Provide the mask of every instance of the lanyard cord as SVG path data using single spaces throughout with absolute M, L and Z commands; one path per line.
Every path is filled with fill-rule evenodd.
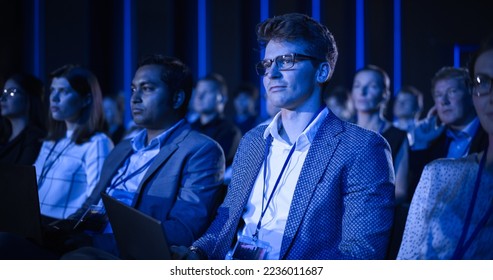
M 123 177 L 126 173 L 130 164 L 130 158 L 128 158 L 128 161 L 125 167 L 125 169 L 119 177 L 115 179 L 114 183 L 110 185 L 110 186 L 107 192 L 121 185 L 123 185 L 123 186 L 126 191 L 126 188 L 125 183 L 129 180 L 138 175 L 148 168 L 152 163 L 154 160 L 156 156 L 149 160 L 143 165 L 135 171 L 131 173 L 125 177 Z
M 464 254 L 471 244 L 473 240 L 478 234 L 481 229 L 482 229 L 493 212 L 493 204 L 491 204 L 485 214 L 475 228 L 469 239 L 466 240 L 466 237 L 469 230 L 470 224 L 480 185 L 482 172 L 484 168 L 485 163 L 488 150 L 488 146 L 487 146 L 481 159 L 479 168 L 476 179 L 472 198 L 470 203 L 461 235 L 457 246 L 451 259 L 462 259 Z
M 38 181 L 38 186 L 40 187 L 43 183 L 49 171 L 50 171 L 54 164 L 58 159 L 72 143 L 71 141 L 61 150 L 51 162 L 48 162 L 57 145 L 59 144 L 59 140 L 57 140 L 50 150 L 43 165 L 39 180 Z
M 272 190 L 264 209 L 264 197 L 266 197 L 266 181 L 267 159 L 269 154 L 270 146 L 272 142 L 272 135 L 269 135 L 266 140 L 266 144 L 264 154 L 264 169 L 263 174 L 264 180 L 262 202 L 262 211 L 254 234 L 253 235 L 253 240 L 258 240 L 258 235 L 261 228 L 263 218 L 266 213 L 272 199 L 273 198 L 280 181 L 285 170 L 296 148 L 296 141 L 293 145 L 285 161 Z M 321 106 L 317 112 L 307 124 L 303 131 L 303 133 L 306 129 L 316 118 L 325 107 L 326 106 Z

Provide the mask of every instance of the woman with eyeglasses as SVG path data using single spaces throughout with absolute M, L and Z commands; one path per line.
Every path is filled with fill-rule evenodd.
M 46 134 L 44 107 L 42 102 L 44 93 L 43 83 L 37 78 L 29 74 L 19 73 L 9 77 L 5 83 L 0 98 L 0 110 L 3 122 L 0 133 L 0 163 L 7 164 L 32 165 L 38 156 L 41 147 L 42 141 Z
M 48 120 L 49 127 L 48 134 L 35 164 L 38 181 L 40 208 L 45 224 L 65 219 L 79 209 L 94 189 L 99 179 L 102 166 L 105 159 L 113 147 L 113 143 L 107 135 L 102 132 L 104 122 L 102 104 L 102 95 L 98 80 L 93 73 L 82 67 L 71 65 L 66 65 L 51 73 L 51 83 L 49 95 L 50 112 Z
M 492 87 L 493 71 L 493 35 L 483 45 L 480 50 L 473 58 L 469 66 L 473 85 L 470 96 L 481 125 L 488 135 L 488 144 L 484 150 L 458 159 L 438 159 L 426 165 L 412 200 L 398 259 L 493 259 L 493 91 Z

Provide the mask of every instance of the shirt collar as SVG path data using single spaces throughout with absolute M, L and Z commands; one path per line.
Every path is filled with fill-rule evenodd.
M 328 108 L 323 108 L 325 109 L 321 110 L 317 116 L 311 123 L 302 133 L 296 140 L 296 150 L 300 150 L 304 149 L 308 145 L 310 145 L 314 138 L 321 124 L 328 114 Z M 264 140 L 270 135 L 275 139 L 281 142 L 285 143 L 285 141 L 280 137 L 279 132 L 282 127 L 281 111 L 273 118 L 271 123 L 267 127 L 263 134 Z
M 144 129 L 137 133 L 133 139 L 131 141 L 133 150 L 136 151 L 142 150 L 146 149 L 147 150 L 155 148 L 161 148 L 162 146 L 165 142 L 170 134 L 179 126 L 185 122 L 183 118 L 170 128 L 168 129 L 151 140 L 147 146 L 145 145 L 147 136 L 147 129 Z
M 447 132 L 447 136 L 451 137 L 455 139 L 467 138 L 469 139 L 473 137 L 477 131 L 480 125 L 479 120 L 476 116 L 464 129 L 458 131 L 456 130 L 448 129 Z

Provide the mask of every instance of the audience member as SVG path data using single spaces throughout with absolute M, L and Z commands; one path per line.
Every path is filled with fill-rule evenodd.
M 412 133 L 413 143 L 410 150 L 409 159 L 409 189 L 407 199 L 410 202 L 415 189 L 425 165 L 434 160 L 440 158 L 460 158 L 484 150 L 487 143 L 487 136 L 480 124 L 473 106 L 472 99 L 470 94 L 471 86 L 471 81 L 467 69 L 461 68 L 443 67 L 436 73 L 431 82 L 431 91 L 435 105 L 429 111 L 427 118 L 419 122 Z
M 189 248 L 179 247 L 173 249 L 176 258 L 241 259 L 378 259 L 384 257 L 392 221 L 394 197 L 394 179 L 389 146 L 383 138 L 377 134 L 340 120 L 327 109 L 323 101 L 322 93 L 333 73 L 337 58 L 337 50 L 333 36 L 327 28 L 306 15 L 298 14 L 287 14 L 268 19 L 258 25 L 257 32 L 259 42 L 265 49 L 265 58 L 256 65 L 257 73 L 262 76 L 268 99 L 282 110 L 269 125 L 258 126 L 247 133 L 243 138 L 234 161 L 232 180 L 225 199 L 207 232 Z
M 13 234 L 5 233 L 0 233 L 0 258 L 30 259 L 35 258 L 55 258 L 65 249 L 67 236 L 64 225 L 70 222 L 69 217 L 78 211 L 86 201 L 89 195 L 95 188 L 100 176 L 103 163 L 113 146 L 111 140 L 102 132 L 104 124 L 102 108 L 102 96 L 98 80 L 88 69 L 74 65 L 65 65 L 50 74 L 51 82 L 49 99 L 50 105 L 50 113 L 48 117 L 48 134 L 35 163 L 42 220 L 44 235 L 42 244 L 37 244 Z
M 258 124 L 258 115 L 256 109 L 258 97 L 258 89 L 254 85 L 247 83 L 240 85 L 236 92 L 236 96 L 234 100 L 235 112 L 234 122 L 237 127 L 241 130 L 242 135 L 243 135 Z
M 82 209 L 87 209 L 93 205 L 100 203 L 100 192 L 104 192 L 156 219 L 161 221 L 169 245 L 178 245 L 189 246 L 206 230 L 224 193 L 222 187 L 225 164 L 223 152 L 219 145 L 208 137 L 191 129 L 185 118 L 193 84 L 191 70 L 177 59 L 160 55 L 150 55 L 141 61 L 132 81 L 131 112 L 135 123 L 144 128 L 132 139 L 122 141 L 110 154 L 103 167 L 101 179 Z M 107 225 L 104 231 L 93 235 L 93 246 L 113 254 L 118 255 L 111 227 Z M 83 248 L 68 254 L 65 258 L 90 258 L 105 253 L 91 248 Z M 79 211 L 74 217 L 80 217 L 84 211 Z
M 0 97 L 0 112 L 5 121 L 4 126 L 0 133 L 0 163 L 10 164 L 31 165 L 34 163 L 38 155 L 42 144 L 42 140 L 46 135 L 45 112 L 45 108 L 43 104 L 44 90 L 43 83 L 37 78 L 29 74 L 14 74 L 4 83 L 3 91 Z
M 192 128 L 210 137 L 219 143 L 223 149 L 226 160 L 226 168 L 231 165 L 242 136 L 241 131 L 230 121 L 225 118 L 223 114 L 228 97 L 227 92 L 227 86 L 223 77 L 216 73 L 210 73 L 198 81 L 196 86 L 194 104 L 195 111 L 200 115 L 199 119 L 192 124 Z
M 393 110 L 394 120 L 393 125 L 398 128 L 405 131 L 409 132 L 413 130 L 416 123 L 419 119 L 423 109 L 423 94 L 416 88 L 412 86 L 403 86 L 398 92 L 395 98 L 395 102 L 393 106 Z
M 104 123 L 102 108 L 102 95 L 98 80 L 90 71 L 79 66 L 66 65 L 51 73 L 50 100 L 49 128 L 47 138 L 43 143 L 40 153 L 35 163 L 38 183 L 41 212 L 47 222 L 51 222 L 67 218 L 81 208 L 98 181 L 100 176 L 103 162 L 113 147 L 111 140 L 102 132 Z
M 404 199 L 406 195 L 407 187 L 408 155 L 408 143 L 405 132 L 393 126 L 391 122 L 387 120 L 383 117 L 383 112 L 386 107 L 391 94 L 390 89 L 390 80 L 388 74 L 382 69 L 373 65 L 369 65 L 355 72 L 351 94 L 354 104 L 356 112 L 356 123 L 362 127 L 379 133 L 387 140 L 390 145 L 392 154 L 394 168 L 396 176 L 395 189 L 396 198 L 398 202 Z
M 451 103 L 455 100 L 465 102 L 470 102 L 471 94 L 474 107 L 480 122 L 488 136 L 488 143 L 482 151 L 471 153 L 465 157 L 454 159 L 438 159 L 426 165 L 411 203 L 402 244 L 397 258 L 402 259 L 493 259 L 493 221 L 492 217 L 493 209 L 493 91 L 492 85 L 493 75 L 493 36 L 483 46 L 469 65 L 473 85 L 471 90 L 467 87 L 463 88 L 464 77 L 441 80 L 442 86 L 437 82 L 435 88 L 435 99 L 441 103 Z M 438 105 L 439 114 L 444 120 L 449 121 L 451 112 L 441 109 L 442 105 Z M 452 70 L 456 73 L 463 70 Z
M 355 114 L 354 105 L 350 96 L 350 94 L 346 88 L 342 86 L 339 86 L 334 88 L 335 89 L 325 95 L 324 100 L 326 104 L 333 113 L 338 117 L 343 120 L 355 123 Z
M 115 145 L 119 143 L 123 138 L 126 132 L 125 127 L 123 124 L 123 111 L 116 98 L 107 96 L 102 99 L 103 101 L 104 117 L 106 122 L 108 135 L 111 137 L 112 141 Z

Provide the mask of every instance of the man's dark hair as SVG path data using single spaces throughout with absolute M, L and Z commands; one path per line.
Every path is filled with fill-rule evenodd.
M 431 81 L 431 93 L 433 94 L 437 82 L 442 80 L 451 79 L 455 79 L 460 81 L 463 82 L 467 90 L 471 91 L 472 90 L 472 86 L 471 79 L 469 75 L 469 71 L 465 68 L 460 68 L 445 66 L 447 67 L 443 67 L 437 71 Z
M 210 73 L 209 73 L 205 76 L 199 79 L 199 83 L 201 81 L 208 81 L 212 82 L 218 87 L 220 92 L 224 99 L 228 97 L 228 89 L 227 84 L 225 78 L 221 75 L 217 73 L 212 72 Z
M 172 95 L 183 90 L 185 99 L 181 107 L 176 110 L 183 117 L 186 115 L 189 102 L 192 94 L 193 84 L 193 79 L 192 74 L 188 66 L 186 65 L 177 58 L 165 56 L 160 54 L 154 54 L 143 57 L 138 65 L 138 68 L 147 65 L 157 65 L 162 67 L 161 79 L 167 86 L 171 94 Z
M 332 75 L 334 71 L 338 55 L 338 52 L 335 40 L 328 28 L 307 15 L 296 13 L 290 13 L 284 15 L 272 17 L 257 25 L 257 39 L 261 47 L 265 48 L 269 41 L 288 41 L 292 42 L 299 41 L 303 41 L 307 48 L 306 55 L 314 56 L 328 62 L 331 67 L 329 77 L 325 83 L 326 84 Z

